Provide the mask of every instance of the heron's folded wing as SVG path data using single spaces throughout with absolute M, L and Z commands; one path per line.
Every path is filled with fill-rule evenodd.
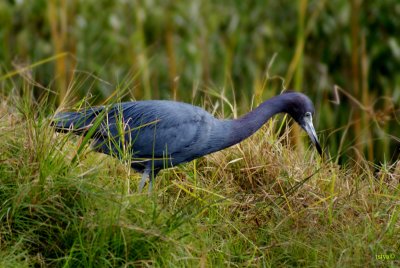
M 155 101 L 146 101 L 142 102 L 135 102 L 116 104 L 107 114 L 99 131 L 101 135 L 102 142 L 109 143 L 108 147 L 119 146 L 123 143 L 131 145 L 136 157 L 162 157 L 173 154 L 182 153 L 190 154 L 198 144 L 204 141 L 208 133 L 206 121 L 213 117 L 203 110 L 186 104 L 173 102 Z M 110 148 L 114 150 L 117 148 Z

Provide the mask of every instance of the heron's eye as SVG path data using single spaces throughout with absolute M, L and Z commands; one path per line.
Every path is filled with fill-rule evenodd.
M 306 112 L 305 115 L 307 117 L 311 117 L 311 112 Z

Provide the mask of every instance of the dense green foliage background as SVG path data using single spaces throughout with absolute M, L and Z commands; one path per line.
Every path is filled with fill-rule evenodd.
M 222 93 L 231 101 L 236 98 L 240 114 L 248 111 L 255 95 L 255 104 L 288 88 L 306 92 L 315 101 L 317 112 L 316 124 L 326 145 L 333 155 L 357 156 L 356 151 L 366 154 L 370 161 L 394 160 L 397 155 L 397 134 L 400 129 L 395 115 L 400 96 L 400 19 L 400 3 L 396 0 L 368 1 L 355 0 L 243 1 L 213 1 L 209 0 L 177 1 L 168 0 L 126 1 L 104 1 L 100 0 L 74 1 L 39 0 L 31 1 L 4 1 L 0 1 L 0 60 L 3 74 L 63 52 L 69 52 L 66 56 L 31 69 L 33 80 L 57 93 L 61 99 L 68 88 L 73 88 L 76 95 L 85 96 L 90 90 L 96 98 L 92 103 L 99 103 L 122 84 L 131 88 L 131 98 L 144 99 L 154 98 L 173 99 L 201 104 L 205 93 L 210 91 Z M 334 103 L 333 87 L 336 83 L 360 103 L 340 93 L 340 106 Z M 2 79 L 2 87 L 11 90 L 12 84 Z M 265 80 L 267 68 L 269 76 L 276 79 Z M 35 87 L 36 96 L 40 95 L 41 88 Z
M 357 0 L 287 0 L 275 1 L 149 0 L 145 1 L 117 0 L 0 0 L 0 267 L 367 267 L 400 266 L 400 162 L 397 158 L 400 126 L 397 117 L 400 92 L 400 2 L 396 0 L 365 1 Z M 305 92 L 313 99 L 316 109 L 315 124 L 324 147 L 333 157 L 319 157 L 309 141 L 303 142 L 305 134 L 277 116 L 249 138 L 239 144 L 188 163 L 164 170 L 158 176 L 152 193 L 138 193 L 137 188 L 141 176 L 130 168 L 131 155 L 124 149 L 120 159 L 92 152 L 89 139 L 55 132 L 49 120 L 56 109 L 75 109 L 88 103 L 92 105 L 120 99 L 174 99 L 202 106 L 217 116 L 234 117 L 247 112 L 264 100 L 288 88 Z

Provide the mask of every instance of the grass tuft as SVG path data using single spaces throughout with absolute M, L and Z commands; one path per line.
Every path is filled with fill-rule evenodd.
M 291 128 L 281 124 L 278 118 L 265 125 L 260 131 L 240 144 L 184 165 L 160 172 L 153 194 L 138 194 L 136 190 L 140 176 L 116 159 L 91 151 L 89 146 L 82 147 L 81 139 L 72 135 L 56 134 L 51 127 L 45 103 L 36 104 L 23 97 L 3 98 L 0 105 L 0 156 L 0 266 L 62 266 L 66 267 L 169 266 L 355 266 L 399 264 L 399 165 L 374 166 L 378 173 L 371 173 L 372 164 L 365 160 L 358 163 L 358 167 L 340 166 L 327 160 L 321 160 L 311 147 L 303 153 L 293 149 L 289 135 Z M 395 254 L 396 260 L 380 260 L 380 254 Z M 281 128 L 282 136 L 276 133 Z

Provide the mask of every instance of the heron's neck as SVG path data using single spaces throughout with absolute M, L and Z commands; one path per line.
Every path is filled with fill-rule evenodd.
M 226 147 L 236 144 L 249 137 L 259 129 L 273 116 L 284 111 L 282 107 L 284 107 L 283 103 L 278 101 L 279 97 L 278 96 L 264 102 L 252 111 L 246 114 L 238 119 L 230 120 L 228 122 L 230 130 L 230 135 L 226 142 L 227 142 Z
M 221 150 L 236 144 L 249 137 L 259 129 L 273 116 L 279 113 L 285 112 L 285 108 L 289 103 L 291 98 L 288 98 L 284 95 L 279 95 L 264 102 L 255 109 L 238 119 L 230 120 L 216 120 L 210 134 L 210 141 L 206 150 L 206 154 Z

